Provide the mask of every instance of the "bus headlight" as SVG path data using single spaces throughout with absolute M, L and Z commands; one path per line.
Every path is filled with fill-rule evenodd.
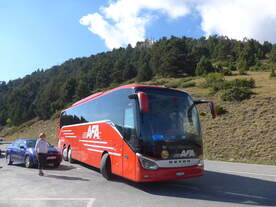
M 140 156 L 139 159 L 141 164 L 144 169 L 151 170 L 155 170 L 159 168 L 159 166 L 153 161 L 144 157 Z
M 202 159 L 200 159 L 198 165 L 199 167 L 203 167 L 204 165 L 204 160 Z

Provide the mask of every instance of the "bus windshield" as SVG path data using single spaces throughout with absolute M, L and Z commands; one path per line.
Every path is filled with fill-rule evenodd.
M 187 93 L 169 89 L 146 88 L 139 90 L 144 92 L 148 95 L 149 103 L 149 112 L 145 113 L 141 113 L 140 121 L 141 135 L 140 139 L 143 144 L 143 153 L 155 158 L 162 158 L 162 151 L 165 150 L 170 154 L 165 158 L 182 158 L 186 156 L 194 157 L 202 153 L 202 145 L 200 125 L 196 108 L 193 103 L 192 98 Z M 191 150 L 195 153 L 186 154 L 188 153 L 183 153 L 183 150 Z

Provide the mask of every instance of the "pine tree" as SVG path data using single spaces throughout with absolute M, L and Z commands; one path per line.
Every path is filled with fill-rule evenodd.
M 196 71 L 195 72 L 197 76 L 205 75 L 209 73 L 214 72 L 214 68 L 209 60 L 204 56 L 200 59 L 200 60 L 196 67 Z
M 151 68 L 150 68 L 148 63 L 144 63 L 146 64 L 142 64 L 144 65 L 138 70 L 137 81 L 141 82 L 143 81 L 147 81 L 151 79 L 152 77 L 152 72 Z
M 269 58 L 271 62 L 276 63 L 276 45 L 273 45 L 272 49 L 269 55 Z

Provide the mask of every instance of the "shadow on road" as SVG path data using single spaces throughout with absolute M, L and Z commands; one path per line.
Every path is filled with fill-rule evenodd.
M 57 171 L 66 171 L 71 170 L 77 168 L 74 166 L 70 166 L 61 164 L 60 166 L 56 167 L 47 167 L 47 170 L 51 170 L 50 171 L 52 170 Z
M 254 206 L 259 205 L 276 206 L 276 182 L 271 181 L 267 181 L 259 179 L 234 175 L 209 171 L 205 171 L 205 175 L 203 177 L 186 180 L 174 181 L 151 183 L 134 183 L 120 178 L 116 178 L 115 182 L 118 181 L 123 182 L 134 187 L 150 194 L 156 195 L 173 197 L 188 198 L 200 200 L 205 200 L 223 202 L 231 203 L 236 204 L 245 204 Z
M 72 180 L 87 181 L 91 181 L 89 179 L 85 179 L 78 177 L 65 176 L 55 175 L 47 174 L 49 175 L 45 175 L 45 177 L 55 178 L 58 179 L 68 180 Z

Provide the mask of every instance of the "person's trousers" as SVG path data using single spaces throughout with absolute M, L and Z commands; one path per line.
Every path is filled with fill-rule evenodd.
M 40 169 L 44 169 L 46 165 L 46 160 L 47 162 L 46 158 L 47 154 L 43 153 L 38 153 L 38 168 Z

